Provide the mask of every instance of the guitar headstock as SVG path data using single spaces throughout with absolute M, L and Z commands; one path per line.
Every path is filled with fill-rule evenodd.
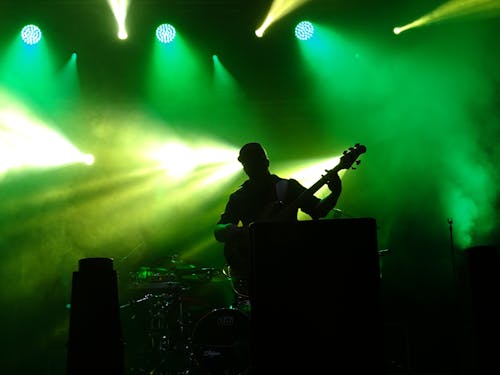
M 336 168 L 337 170 L 346 169 L 350 169 L 350 168 L 354 169 L 353 164 L 359 165 L 361 160 L 357 160 L 361 154 L 366 153 L 366 146 L 365 146 L 358 143 L 351 147 L 347 150 L 343 151 L 343 155 L 340 159 L 340 161 Z
M 361 162 L 357 160 L 360 155 L 366 152 L 366 146 L 362 145 L 358 143 L 348 149 L 344 151 L 337 166 L 329 170 L 325 170 L 326 173 L 314 184 L 305 191 L 309 194 L 315 192 L 319 189 L 325 184 L 332 182 L 334 179 L 339 177 L 337 173 L 342 169 L 347 169 L 351 168 L 354 163 L 358 164 Z

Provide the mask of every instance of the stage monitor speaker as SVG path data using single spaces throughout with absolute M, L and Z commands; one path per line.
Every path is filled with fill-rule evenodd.
M 251 322 L 251 361 L 254 374 L 283 373 L 314 373 L 349 374 L 360 373 L 381 374 L 383 369 L 383 354 L 382 319 L 380 307 L 380 280 L 376 221 L 372 218 L 354 219 L 332 219 L 291 222 L 256 222 L 250 227 L 252 270 L 250 284 Z
M 472 335 L 471 340 L 474 345 L 472 353 L 476 375 L 500 374 L 500 364 L 498 357 L 500 349 L 500 254 L 495 244 L 470 247 L 465 250 L 465 271 L 467 290 L 466 297 L 467 303 L 470 307 L 470 317 L 472 325 Z

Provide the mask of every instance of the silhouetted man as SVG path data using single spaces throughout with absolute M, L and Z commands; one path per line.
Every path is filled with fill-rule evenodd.
M 297 214 L 299 209 L 314 219 L 324 218 L 335 206 L 341 193 L 342 187 L 341 180 L 336 171 L 330 172 L 325 182 L 329 188 L 331 193 L 321 200 L 295 179 L 286 179 L 270 172 L 269 167 L 270 163 L 267 153 L 261 144 L 253 142 L 244 145 L 240 150 L 238 159 L 241 163 L 248 178 L 238 189 L 230 195 L 224 211 L 216 225 L 214 232 L 216 240 L 225 244 L 224 252 L 230 271 L 236 293 L 242 296 L 248 296 L 247 282 L 250 272 L 249 258 L 250 254 L 250 246 L 247 226 L 259 220 L 298 220 Z

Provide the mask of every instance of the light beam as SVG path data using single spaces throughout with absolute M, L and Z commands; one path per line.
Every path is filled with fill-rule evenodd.
M 130 0 L 107 0 L 110 7 L 117 22 L 118 30 L 117 34 L 118 38 L 123 40 L 128 38 L 128 34 L 126 28 L 126 20 L 128 8 L 130 4 Z
M 500 0 L 451 0 L 442 5 L 429 13 L 408 24 L 394 28 L 393 32 L 397 35 L 404 31 L 418 27 L 457 18 L 469 16 L 476 16 L 487 17 L 498 16 L 500 13 Z
M 256 36 L 262 37 L 267 29 L 274 23 L 290 13 L 299 7 L 312 0 L 274 0 L 268 12 L 266 17 L 261 25 L 255 32 Z

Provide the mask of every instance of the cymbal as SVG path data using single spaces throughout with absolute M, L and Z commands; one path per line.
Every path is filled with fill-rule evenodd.
M 164 269 L 168 271 L 181 272 L 185 272 L 183 271 L 189 272 L 197 268 L 197 266 L 185 262 L 177 256 L 172 256 L 165 258 L 160 259 L 155 263 L 159 266 L 157 268 Z
M 176 282 L 180 281 L 191 282 L 211 282 L 226 281 L 227 278 L 220 269 L 212 267 L 201 267 L 184 262 L 175 257 L 170 257 L 157 264 L 161 264 L 162 265 L 146 266 L 140 266 L 136 272 L 130 272 L 130 279 L 136 284 L 144 284 L 139 287 L 144 287 L 148 288 L 148 285 L 152 283 L 167 282 Z
M 142 266 L 135 272 L 129 272 L 129 278 L 133 283 L 156 282 L 167 282 L 176 281 L 177 277 L 174 272 L 162 267 L 156 267 Z
M 180 275 L 180 279 L 185 280 L 193 281 L 210 282 L 215 282 L 227 280 L 227 278 L 222 272 L 222 271 L 216 268 L 208 267 L 200 267 L 188 270 Z
M 194 272 L 198 267 L 194 266 L 196 265 L 188 264 L 179 264 L 172 268 L 176 271 L 180 271 L 180 272 L 184 271 L 189 272 Z
M 158 273 L 162 273 L 170 271 L 169 270 L 169 269 L 165 267 L 153 266 L 141 266 L 140 268 L 139 266 L 138 272 Z
M 135 284 L 131 286 L 131 289 L 165 289 L 171 291 L 178 291 L 182 289 L 182 285 L 180 283 L 176 282 L 168 281 L 164 281 L 166 282 L 157 282 L 141 283 Z

